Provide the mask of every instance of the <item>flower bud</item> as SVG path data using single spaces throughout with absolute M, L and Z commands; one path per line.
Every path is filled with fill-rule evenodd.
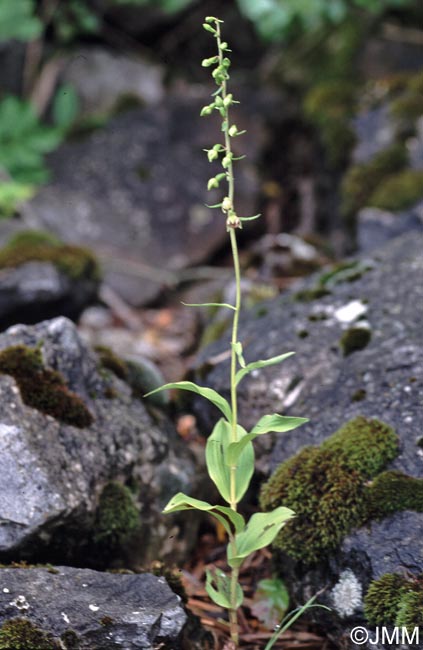
M 213 177 L 208 180 L 207 189 L 210 190 L 214 188 L 218 188 L 219 186 L 219 182 L 217 178 L 215 177 Z
M 224 157 L 222 160 L 222 165 L 224 168 L 228 168 L 231 162 L 231 157 L 229 154 L 225 156 Z
M 234 124 L 229 128 L 228 133 L 230 137 L 234 137 L 238 134 L 238 130 L 236 125 Z
M 209 162 L 213 162 L 212 161 L 217 159 L 218 157 L 218 152 L 214 149 L 212 149 L 207 152 L 207 155 Z
M 232 207 L 232 202 L 230 198 L 225 196 L 222 202 L 222 211 L 224 212 L 228 212 Z
M 213 110 L 214 106 L 215 105 L 208 105 L 203 107 L 200 113 L 200 116 L 206 116 L 211 114 Z
M 207 58 L 202 60 L 202 67 L 209 67 L 214 64 L 218 62 L 219 58 L 218 56 L 214 56 L 214 57 Z
M 232 94 L 228 94 L 224 99 L 223 101 L 223 105 L 226 107 L 230 106 L 233 102 L 233 96 Z

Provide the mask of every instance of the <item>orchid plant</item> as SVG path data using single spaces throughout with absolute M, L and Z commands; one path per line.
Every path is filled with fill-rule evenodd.
M 225 219 L 232 251 L 236 289 L 235 304 L 219 303 L 192 304 L 188 306 L 214 306 L 226 308 L 233 312 L 232 331 L 230 346 L 230 403 L 215 390 L 189 381 L 181 381 L 164 385 L 149 394 L 162 390 L 176 388 L 196 393 L 208 400 L 220 411 L 221 416 L 207 440 L 205 453 L 208 473 L 215 485 L 225 505 L 214 505 L 181 493 L 176 494 L 164 508 L 164 514 L 185 510 L 196 510 L 209 513 L 221 524 L 227 535 L 227 562 L 229 569 L 227 573 L 220 569 L 208 570 L 206 574 L 206 590 L 211 600 L 221 607 L 228 610 L 231 640 L 234 648 L 238 648 L 239 636 L 237 610 L 243 603 L 243 591 L 239 581 L 239 570 L 246 558 L 256 551 L 270 544 L 288 520 L 294 516 L 294 512 L 289 508 L 281 506 L 270 512 L 255 512 L 247 522 L 237 509 L 249 486 L 254 472 L 255 462 L 253 442 L 257 437 L 270 432 L 287 432 L 305 423 L 307 419 L 276 414 L 264 415 L 250 431 L 246 431 L 238 422 L 237 391 L 240 382 L 252 371 L 279 363 L 291 356 L 294 352 L 289 352 L 264 360 L 246 363 L 243 354 L 243 347 L 238 335 L 239 320 L 241 309 L 241 276 L 236 233 L 246 221 L 258 218 L 260 214 L 248 217 L 239 216 L 235 207 L 235 189 L 234 164 L 239 158 L 232 152 L 232 140 L 244 134 L 230 119 L 230 109 L 237 102 L 228 90 L 230 61 L 228 44 L 221 38 L 221 20 L 214 17 L 207 17 L 202 27 L 215 38 L 217 51 L 215 55 L 202 61 L 203 67 L 213 69 L 211 73 L 217 87 L 210 103 L 202 108 L 200 116 L 209 116 L 217 112 L 221 120 L 222 141 L 206 150 L 208 160 L 221 162 L 222 171 L 208 180 L 208 190 L 220 188 L 221 184 L 226 184 L 225 195 L 219 203 L 208 207 L 221 210 Z

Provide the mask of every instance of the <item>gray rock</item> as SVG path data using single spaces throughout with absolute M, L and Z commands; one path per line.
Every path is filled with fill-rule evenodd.
M 141 562 L 171 555 L 173 559 L 186 551 L 190 536 L 188 530 L 183 541 L 177 539 L 179 520 L 164 517 L 160 511 L 174 492 L 196 489 L 198 475 L 192 457 L 169 424 L 155 422 L 140 401 L 132 396 L 131 388 L 108 371 L 99 367 L 98 357 L 82 342 L 73 324 L 64 317 L 32 326 L 15 326 L 0 335 L 0 350 L 21 344 L 31 347 L 40 346 L 45 367 L 59 371 L 65 380 L 67 388 L 81 398 L 93 417 L 92 425 L 84 428 L 67 424 L 26 405 L 14 378 L 4 373 L 0 376 L 0 556 L 6 559 L 49 557 L 49 561 L 68 562 L 86 552 L 93 540 L 96 511 L 100 494 L 105 485 L 112 480 L 131 484 L 135 491 L 134 498 L 140 513 L 140 527 L 129 563 Z
M 0 328 L 5 328 L 16 323 L 33 323 L 59 315 L 64 315 L 75 320 L 85 307 L 96 300 L 99 284 L 97 279 L 88 277 L 72 278 L 51 263 L 31 261 L 14 268 L 5 268 L 0 270 Z
M 179 650 L 182 646 L 182 635 L 187 619 L 180 597 L 173 593 L 164 579 L 149 574 L 131 575 L 116 575 L 84 569 L 75 569 L 61 566 L 53 569 L 0 569 L 0 628 L 7 621 L 24 618 L 38 628 L 51 635 L 64 648 L 77 648 L 81 650 L 137 649 L 152 650 L 159 647 L 171 650 Z
M 155 298 L 164 285 L 173 285 L 181 269 L 204 260 L 227 240 L 223 216 L 205 207 L 204 203 L 216 203 L 220 195 L 216 190 L 206 193 L 207 179 L 219 169 L 209 163 L 202 149 L 211 146 L 221 139 L 218 121 L 209 121 L 206 128 L 199 114 L 200 108 L 210 97 L 204 90 L 196 96 L 184 91 L 181 98 L 169 99 L 166 106 L 131 111 L 117 117 L 103 130 L 95 132 L 83 141 L 65 144 L 49 158 L 54 178 L 29 204 L 25 212 L 27 221 L 32 226 L 44 228 L 58 235 L 67 242 L 88 244 L 104 261 L 106 282 L 132 304 L 138 305 Z M 251 214 L 257 184 L 251 168 L 240 164 L 239 184 L 240 213 Z M 257 151 L 259 142 L 258 129 L 251 123 L 249 146 L 239 143 L 241 153 Z M 249 126 L 238 109 L 234 116 L 240 129 Z M 254 163 L 254 156 L 249 155 L 249 164 Z
M 359 211 L 357 215 L 357 246 L 361 253 L 367 253 L 382 246 L 392 239 L 410 231 L 423 231 L 423 202 L 420 202 L 408 210 L 397 213 L 393 213 L 375 208 L 365 208 Z
M 421 325 L 423 298 L 423 234 L 409 233 L 394 240 L 370 258 L 362 258 L 355 268 L 313 278 L 301 286 L 311 289 L 324 279 L 326 287 L 332 294 L 307 302 L 297 302 L 295 289 L 279 299 L 262 304 L 260 314 L 267 310 L 267 314 L 259 318 L 252 313 L 241 320 L 240 340 L 244 342 L 244 351 L 247 362 L 295 349 L 296 355 L 279 365 L 257 371 L 240 385 L 240 419 L 248 430 L 263 414 L 276 412 L 308 417 L 311 421 L 297 430 L 275 437 L 275 444 L 269 460 L 263 455 L 259 462 L 260 469 L 265 472 L 272 469 L 307 445 L 319 444 L 343 424 L 358 415 L 380 419 L 392 426 L 400 437 L 400 452 L 390 467 L 414 477 L 423 477 L 422 451 L 418 443 L 422 439 L 423 359 L 423 331 Z M 329 587 L 328 597 L 321 596 L 335 611 L 326 618 L 326 625 L 332 625 L 334 638 L 352 649 L 346 630 L 363 622 L 362 600 L 370 581 L 388 572 L 411 572 L 417 574 L 423 571 L 422 513 L 400 512 L 348 535 L 338 551 L 314 567 L 301 566 L 284 557 L 283 570 L 297 601 L 302 603 L 323 587 Z M 371 340 L 365 348 L 343 356 L 339 340 L 345 330 L 364 322 L 371 331 Z M 353 611 L 344 612 L 335 597 L 329 596 L 347 570 L 353 574 L 357 598 Z M 214 368 L 202 382 L 228 396 L 229 371 L 227 361 Z M 226 340 L 204 351 L 198 366 L 228 347 Z M 197 413 L 209 424 L 217 417 L 204 403 L 196 402 Z M 333 593 L 350 592 L 354 585 L 347 581 L 346 591 L 340 588 Z
M 127 97 L 138 101 L 144 105 L 156 104 L 163 99 L 164 92 L 163 81 L 164 70 L 159 66 L 145 61 L 141 59 L 112 52 L 100 47 L 91 47 L 74 52 L 67 62 L 62 78 L 63 82 L 71 84 L 75 90 L 80 101 L 80 109 L 79 118 L 94 115 L 107 115 L 115 109 L 120 99 Z

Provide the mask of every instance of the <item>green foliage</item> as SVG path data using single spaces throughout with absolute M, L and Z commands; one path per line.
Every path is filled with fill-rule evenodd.
M 48 174 L 43 162 L 44 155 L 57 147 L 61 140 L 63 135 L 60 129 L 42 125 L 37 117 L 31 104 L 12 96 L 8 96 L 0 102 L 0 167 L 8 172 L 13 181 L 27 185 L 35 185 L 45 182 L 48 178 Z
M 295 510 L 296 517 L 285 526 L 274 544 L 295 559 L 313 563 L 339 545 L 343 538 L 351 529 L 364 523 L 370 517 L 369 506 L 370 501 L 368 479 L 373 477 L 398 454 L 398 439 L 391 427 L 375 419 L 357 417 L 345 425 L 318 447 L 307 447 L 278 467 L 268 481 L 263 485 L 260 497 L 260 506 L 266 510 L 272 510 L 282 504 Z
M 15 380 L 19 388 L 23 402 L 28 406 L 53 417 L 62 422 L 80 428 L 89 427 L 93 421 L 93 417 L 80 397 L 68 389 L 63 377 L 59 372 L 44 367 L 40 348 L 32 348 L 22 345 L 17 345 L 5 349 L 0 352 L 0 373 L 12 376 Z
M 35 15 L 35 5 L 34 0 L 3 0 L 0 4 L 0 42 L 15 39 L 23 41 L 28 41 L 40 35 L 42 28 L 41 22 Z
M 289 605 L 289 595 L 286 587 L 282 580 L 275 578 L 264 579 L 259 582 L 255 591 L 251 608 L 252 614 L 260 620 L 269 629 L 275 629 L 281 620 L 285 615 Z
M 347 18 L 350 13 L 357 9 L 361 9 L 374 14 L 381 14 L 392 8 L 404 8 L 413 7 L 413 0 L 354 0 L 350 2 L 346 0 L 293 0 L 237 0 L 241 12 L 253 22 L 258 32 L 265 41 L 281 41 L 293 32 L 315 31 L 327 25 L 338 25 Z
M 45 632 L 34 625 L 30 620 L 23 618 L 13 618 L 4 622 L 0 628 L 0 650 L 59 650 L 61 646 L 59 642 L 55 640 L 50 633 Z
M 139 529 L 140 525 L 139 513 L 134 503 L 130 490 L 125 486 L 117 482 L 111 482 L 106 485 L 101 494 L 98 507 L 96 514 L 95 529 L 93 538 L 96 543 L 107 546 L 110 550 L 128 542 L 132 535 Z
M 0 219 L 12 217 L 18 209 L 20 204 L 32 197 L 34 191 L 32 187 L 28 185 L 12 181 L 7 181 L 5 182 L 0 182 Z
M 404 594 L 399 604 L 397 616 L 395 621 L 396 627 L 405 628 L 409 631 L 413 631 L 415 627 L 420 628 L 423 626 L 423 585 L 421 581 L 420 584 L 415 586 L 415 589 Z

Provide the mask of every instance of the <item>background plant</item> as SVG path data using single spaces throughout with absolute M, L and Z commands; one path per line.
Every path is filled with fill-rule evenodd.
M 230 403 L 215 390 L 186 381 L 167 384 L 153 392 L 170 388 L 178 388 L 196 393 L 207 399 L 218 408 L 223 416 L 216 424 L 206 443 L 206 462 L 209 475 L 227 505 L 212 505 L 181 493 L 174 496 L 164 509 L 165 514 L 183 510 L 197 510 L 209 513 L 219 521 L 228 535 L 227 562 L 230 569 L 229 574 L 217 569 L 206 573 L 206 591 L 215 603 L 229 611 L 231 637 L 234 645 L 238 646 L 237 608 L 243 603 L 243 592 L 238 580 L 239 569 L 246 558 L 252 553 L 270 544 L 284 525 L 295 514 L 288 508 L 281 506 L 270 512 L 256 512 L 247 523 L 238 510 L 238 505 L 248 489 L 254 470 L 254 455 L 253 440 L 258 436 L 270 432 L 283 432 L 291 430 L 306 422 L 305 418 L 288 417 L 277 414 L 264 415 L 248 433 L 238 422 L 237 388 L 242 379 L 253 370 L 278 363 L 291 356 L 290 352 L 265 360 L 248 363 L 244 360 L 242 344 L 238 336 L 239 317 L 241 308 L 241 293 L 240 270 L 236 231 L 242 227 L 243 222 L 260 216 L 243 217 L 237 214 L 235 206 L 235 196 L 234 162 L 240 158 L 235 157 L 232 150 L 232 140 L 243 134 L 230 119 L 230 108 L 237 102 L 227 88 L 230 64 L 228 44 L 221 37 L 221 20 L 209 16 L 202 27 L 216 39 L 217 54 L 202 61 L 202 66 L 212 68 L 212 76 L 217 86 L 210 103 L 202 108 L 201 115 L 206 117 L 217 111 L 220 116 L 223 141 L 206 150 L 209 162 L 219 162 L 222 170 L 207 181 L 209 191 L 226 184 L 226 194 L 218 204 L 208 207 L 221 210 L 225 219 L 231 243 L 236 284 L 235 304 L 212 304 L 233 310 L 230 374 Z

